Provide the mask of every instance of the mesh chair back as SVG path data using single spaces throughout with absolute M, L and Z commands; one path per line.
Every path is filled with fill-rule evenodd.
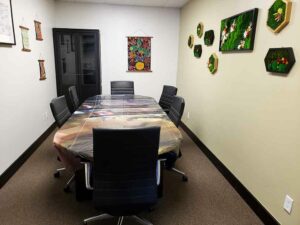
M 93 129 L 94 173 L 94 186 L 93 197 L 96 208 L 104 211 L 114 216 L 125 215 L 131 215 L 147 209 L 157 201 L 156 167 L 157 163 L 160 131 L 160 127 L 148 127 L 150 128 L 126 129 L 101 129 L 97 128 Z
M 132 81 L 111 81 L 111 95 L 118 95 L 129 94 L 134 95 L 134 82 Z
M 77 93 L 76 87 L 74 86 L 70 86 L 68 90 L 71 103 L 74 111 L 78 108 L 80 104 L 79 99 Z
M 55 98 L 51 101 L 50 106 L 53 116 L 58 126 L 61 127 L 65 122 L 71 115 L 71 114 L 67 105 L 66 99 L 65 96 L 61 96 L 56 98 Z
M 174 96 L 173 99 L 173 101 L 171 105 L 170 110 L 168 115 L 169 117 L 177 127 L 178 127 L 182 117 L 184 111 L 185 103 L 185 102 L 183 98 L 178 96 Z
M 173 86 L 164 85 L 163 88 L 163 90 L 159 101 L 159 105 L 165 110 L 169 110 L 173 100 L 173 97 L 176 96 L 177 92 L 177 88 Z

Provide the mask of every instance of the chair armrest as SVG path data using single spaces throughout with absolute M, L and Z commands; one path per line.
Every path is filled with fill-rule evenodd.
M 82 162 L 83 165 L 84 163 L 85 171 L 85 184 L 87 189 L 89 190 L 93 190 L 93 186 L 92 188 L 90 180 L 91 176 L 91 163 L 89 162 Z

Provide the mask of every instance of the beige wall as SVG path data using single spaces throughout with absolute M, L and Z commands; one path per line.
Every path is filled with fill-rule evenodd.
M 300 14 L 299 0 L 294 0 L 290 24 L 279 35 L 275 35 L 266 27 L 267 10 L 274 0 L 254 0 L 250 1 L 240 0 L 193 0 L 181 10 L 181 22 L 178 77 L 177 82 L 179 92 L 186 100 L 186 107 L 183 120 L 188 126 L 233 173 L 279 222 L 284 225 L 300 225 L 300 73 L 300 64 L 296 63 L 288 77 L 274 76 L 265 71 L 264 58 L 269 48 L 274 47 L 293 47 L 296 59 L 300 60 Z M 259 12 L 254 51 L 250 53 L 233 53 L 223 54 L 218 52 L 220 20 L 255 7 L 259 8 Z M 201 20 L 204 24 L 205 30 L 214 29 L 216 38 L 213 47 L 203 46 L 203 53 L 201 59 L 194 58 L 192 50 L 188 48 L 187 43 L 188 35 L 195 34 L 195 42 L 203 44 L 203 39 L 196 38 L 196 26 Z M 206 66 L 209 55 L 215 51 L 219 57 L 219 70 L 215 75 L 211 75 Z M 294 207 L 290 216 L 283 209 L 283 203 L 286 193 L 294 199 Z

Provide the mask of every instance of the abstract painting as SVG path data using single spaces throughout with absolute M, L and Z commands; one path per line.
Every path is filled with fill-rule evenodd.
M 213 45 L 214 40 L 215 36 L 214 35 L 214 31 L 212 30 L 208 30 L 210 31 L 206 31 L 204 35 L 204 41 L 205 45 L 209 46 Z
M 208 64 L 208 68 L 211 73 L 212 74 L 213 74 L 217 71 L 218 67 L 218 58 L 216 54 L 214 53 L 209 57 Z
M 188 46 L 191 48 L 193 48 L 194 44 L 194 36 L 192 35 L 190 35 L 188 39 Z
M 36 40 L 38 40 L 42 41 L 43 40 L 41 28 L 41 22 L 37 21 L 34 21 L 36 36 Z
M 28 34 L 29 30 L 28 28 L 23 26 L 19 26 L 21 30 L 22 42 L 22 51 L 29 52 L 31 51 L 29 43 L 29 36 Z
M 270 48 L 264 60 L 266 69 L 269 72 L 285 74 L 288 74 L 295 63 L 295 58 L 294 53 L 292 48 Z
M 255 37 L 258 9 L 256 8 L 251 10 L 244 12 L 221 21 L 220 42 L 219 47 L 219 51 L 223 52 L 232 51 L 253 50 Z
M 289 23 L 291 15 L 292 2 L 289 0 L 276 0 L 269 9 L 268 12 L 267 26 L 275 33 L 278 33 Z
M 38 60 L 39 64 L 40 76 L 40 80 L 45 80 L 46 79 L 46 75 L 44 63 L 44 60 Z
M 195 45 L 194 48 L 194 55 L 196 58 L 200 58 L 202 54 L 202 45 L 201 44 L 199 45 Z
M 128 37 L 128 72 L 152 72 L 151 69 L 151 38 L 153 37 Z
M 203 35 L 204 29 L 204 27 L 203 23 L 200 22 L 197 27 L 197 35 L 200 39 Z

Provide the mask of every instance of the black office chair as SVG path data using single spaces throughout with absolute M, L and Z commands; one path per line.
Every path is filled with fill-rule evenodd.
M 74 86 L 72 86 L 68 88 L 69 95 L 70 99 L 73 109 L 73 111 L 77 111 L 76 110 L 79 106 L 80 104 L 76 89 L 76 87 Z
M 68 119 L 71 115 L 71 114 L 67 105 L 66 99 L 65 96 L 61 96 L 51 100 L 50 106 L 52 113 L 58 127 L 61 127 Z M 64 189 L 65 192 L 68 192 L 70 189 L 70 185 L 73 181 L 75 176 L 73 175 L 68 181 L 65 186 Z M 66 168 L 58 168 L 54 174 L 54 177 L 58 178 L 60 176 L 60 172 L 66 170 Z M 58 159 L 60 162 L 59 156 Z
M 134 82 L 132 81 L 111 81 L 111 95 L 118 95 L 129 94 L 134 95 Z
M 94 160 L 92 168 L 93 170 L 93 189 L 90 184 L 90 179 L 91 163 L 85 162 L 86 186 L 88 189 L 93 190 L 93 201 L 96 209 L 106 213 L 93 217 L 84 220 L 84 224 L 93 221 L 113 217 L 118 217 L 118 225 L 122 224 L 124 217 L 131 217 L 142 224 L 149 225 L 153 223 L 134 215 L 149 209 L 157 202 L 157 166 L 160 131 L 160 127 L 147 127 L 149 128 L 127 129 L 105 129 L 93 128 L 93 142 Z
M 165 85 L 164 84 L 163 89 L 159 102 L 159 104 L 164 111 L 168 114 L 173 100 L 173 97 L 176 96 L 177 92 L 177 88 L 173 86 Z
M 174 96 L 173 99 L 173 101 L 171 105 L 170 110 L 168 115 L 169 117 L 175 125 L 177 127 L 178 127 L 182 117 L 184 110 L 185 106 L 185 102 L 183 98 L 178 96 Z M 179 154 L 173 151 L 163 154 L 161 157 L 166 159 L 165 166 L 166 164 L 166 169 L 177 173 L 181 175 L 182 175 L 182 179 L 184 182 L 188 181 L 188 178 L 185 173 L 179 170 L 174 167 L 175 161 L 183 155 L 179 149 Z

